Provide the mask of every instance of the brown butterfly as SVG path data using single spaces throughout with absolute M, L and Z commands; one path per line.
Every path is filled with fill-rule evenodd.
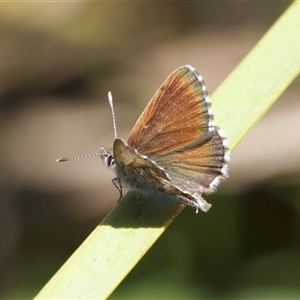
M 127 143 L 116 137 L 114 142 L 112 151 L 101 146 L 99 152 L 106 166 L 110 167 L 117 174 L 113 181 L 120 193 L 120 200 L 122 196 L 122 189 L 124 185 L 136 191 L 139 205 L 139 193 L 150 193 L 154 190 L 173 196 L 183 203 L 196 208 L 196 212 L 200 209 L 206 212 L 212 206 L 202 198 L 202 193 L 213 193 L 221 180 L 228 177 L 228 166 L 230 155 L 226 136 L 220 128 L 214 124 L 210 98 L 209 98 L 203 78 L 198 73 L 192 66 L 187 65 L 174 70 L 155 94 L 135 124 L 129 136 Z M 65 161 L 76 158 L 62 158 L 57 161 Z M 109 97 L 114 118 L 111 93 Z

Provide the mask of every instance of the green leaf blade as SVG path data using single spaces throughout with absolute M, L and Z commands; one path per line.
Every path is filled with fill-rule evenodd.
M 170 224 L 177 212 L 181 207 L 166 197 L 142 201 L 142 215 L 138 218 L 133 218 L 136 211 L 136 196 L 132 193 L 128 193 L 108 215 L 38 294 L 35 299 L 82 299 L 86 298 L 101 299 L 107 298 Z M 226 133 L 233 149 L 256 122 L 260 119 L 300 72 L 300 3 L 294 2 L 247 56 L 228 77 L 212 96 L 213 105 L 216 121 Z

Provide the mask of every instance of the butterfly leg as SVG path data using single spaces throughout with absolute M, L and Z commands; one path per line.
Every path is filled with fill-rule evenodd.
M 177 209 L 173 214 L 171 218 L 174 219 L 179 215 L 184 208 L 185 208 L 186 204 L 182 203 L 181 203 Z
M 140 196 L 138 188 L 136 188 L 137 200 L 137 210 L 135 216 L 135 218 L 138 218 L 140 214 Z
M 123 196 L 122 191 L 122 185 L 120 180 L 117 176 L 116 178 L 113 178 L 112 181 L 113 185 L 116 187 L 119 192 L 120 195 L 119 196 L 118 202 L 120 201 Z

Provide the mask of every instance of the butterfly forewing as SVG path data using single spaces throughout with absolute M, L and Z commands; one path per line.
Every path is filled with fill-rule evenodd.
M 202 77 L 190 66 L 183 66 L 174 71 L 166 80 L 156 93 L 145 109 L 133 128 L 128 139 L 128 145 L 138 150 L 138 152 L 150 156 L 158 153 L 162 155 L 166 153 L 171 152 L 175 149 L 179 150 L 187 147 L 193 144 L 200 144 L 210 139 L 214 130 L 212 121 L 213 117 L 210 110 L 211 103 L 210 103 Z

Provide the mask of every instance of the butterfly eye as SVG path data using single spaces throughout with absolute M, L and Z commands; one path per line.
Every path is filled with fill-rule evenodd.
M 109 154 L 105 157 L 104 162 L 107 167 L 114 168 L 115 164 L 114 158 L 112 154 Z

